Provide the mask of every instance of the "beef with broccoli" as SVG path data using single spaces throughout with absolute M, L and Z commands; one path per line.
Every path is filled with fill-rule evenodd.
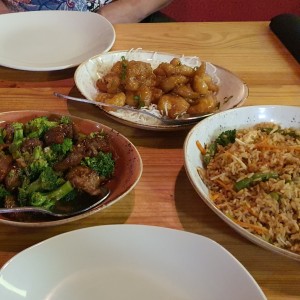
M 113 156 L 113 151 L 108 136 L 100 131 L 85 135 L 81 133 L 69 117 L 64 116 L 54 118 L 42 116 L 33 119 L 25 123 L 6 123 L 4 127 L 0 128 L 0 203 L 1 207 L 24 206 L 37 206 L 49 209 L 59 200 L 76 201 L 77 197 L 84 195 L 89 196 L 101 196 L 101 186 L 111 179 L 114 173 L 115 162 Z

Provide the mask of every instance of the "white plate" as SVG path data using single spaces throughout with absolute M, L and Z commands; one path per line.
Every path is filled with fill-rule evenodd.
M 109 50 L 112 46 L 115 40 L 115 32 L 111 23 L 99 14 L 86 12 L 66 11 L 34 11 L 32 12 L 20 12 L 0 15 L 0 57 L 0 65 L 17 69 L 35 71 L 47 71 L 63 69 L 78 65 L 90 57 Z
M 3 267 L 0 274 L 0 299 L 11 300 L 29 299 L 34 300 L 70 300 L 97 299 L 114 300 L 118 299 L 127 300 L 152 300 L 156 299 L 183 300 L 213 299 L 234 300 L 259 300 L 266 299 L 263 293 L 255 281 L 244 267 L 228 252 L 222 247 L 208 238 L 194 234 L 165 228 L 139 225 L 108 225 L 82 229 L 56 236 L 32 247 L 18 254 Z
M 129 60 L 145 61 L 151 64 L 152 68 L 156 68 L 161 62 L 169 62 L 175 57 L 180 58 L 182 63 L 192 67 L 200 66 L 200 62 L 198 58 L 151 51 L 138 50 L 122 51 L 114 51 L 98 55 L 82 63 L 77 69 L 75 73 L 75 81 L 76 85 L 82 94 L 89 100 L 94 100 L 99 92 L 96 87 L 96 81 L 108 72 L 111 68 L 113 64 L 120 60 L 122 56 Z M 234 107 L 241 106 L 248 96 L 248 87 L 241 79 L 229 71 L 221 67 L 208 63 L 207 66 L 207 71 L 219 85 L 219 91 L 217 95 L 217 99 L 220 103 L 220 111 L 228 110 Z M 147 124 L 147 125 L 132 121 L 124 118 L 118 117 L 106 112 L 108 115 L 117 121 L 129 126 L 150 130 L 176 130 L 191 127 L 191 125 L 170 125 L 162 124 L 154 125 Z
M 203 163 L 201 157 L 200 152 L 196 145 L 198 139 L 202 145 L 207 144 L 216 138 L 222 132 L 229 129 L 238 129 L 250 127 L 262 122 L 274 122 L 286 128 L 291 127 L 300 128 L 300 107 L 288 106 L 270 106 L 253 106 L 238 108 L 217 114 L 206 119 L 196 125 L 189 133 L 186 138 L 184 145 L 184 163 L 187 174 L 192 184 L 197 192 L 208 206 L 223 220 L 240 234 L 251 241 L 264 248 L 300 261 L 300 255 L 277 247 L 259 238 L 237 224 L 219 210 L 210 199 L 208 188 L 200 177 L 197 171 L 197 167 L 203 167 Z

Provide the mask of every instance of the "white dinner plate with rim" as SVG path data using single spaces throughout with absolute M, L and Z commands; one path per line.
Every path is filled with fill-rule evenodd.
M 23 12 L 4 14 L 0 15 L 0 51 L 0 65 L 7 67 L 23 70 L 36 71 L 48 71 L 64 69 L 78 65 L 90 57 L 100 53 L 108 51 L 112 46 L 115 40 L 115 32 L 111 23 L 106 19 L 98 14 L 88 12 L 68 11 L 33 11 L 31 12 Z
M 215 242 L 205 237 L 187 232 L 159 227 L 140 225 L 106 225 L 76 230 L 56 236 L 27 249 L 16 255 L 1 269 L 0 280 L 0 298 L 7 300 L 18 300 L 22 299 L 39 300 L 68 300 L 97 299 L 114 300 L 118 299 L 127 300 L 151 300 L 155 299 L 190 300 L 202 299 L 209 300 L 241 300 L 261 300 L 266 298 L 257 283 L 245 268 L 226 250 Z
M 280 125 L 284 128 L 300 128 L 300 107 L 292 106 L 266 105 L 260 106 L 251 106 L 238 108 L 211 116 L 199 123 L 191 129 L 186 138 L 184 144 L 184 165 L 189 179 L 196 191 L 202 199 L 219 217 L 240 234 L 254 243 L 266 249 L 293 259 L 300 261 L 300 255 L 278 247 L 271 244 L 246 230 L 236 223 L 217 208 L 210 198 L 209 191 L 206 185 L 197 172 L 197 167 L 204 168 L 200 152 L 196 144 L 197 139 L 203 145 L 207 144 L 214 140 L 222 132 L 227 130 L 247 128 L 251 127 L 258 123 L 267 122 L 272 122 Z
M 96 85 L 96 81 L 104 75 L 109 72 L 114 63 L 120 60 L 124 57 L 129 60 L 134 60 L 147 62 L 151 64 L 152 68 L 156 68 L 161 62 L 169 62 L 175 57 L 180 58 L 182 63 L 192 67 L 199 66 L 201 62 L 197 56 L 188 56 L 138 49 L 132 50 L 112 51 L 95 56 L 80 64 L 76 70 L 74 78 L 77 87 L 84 97 L 90 100 L 95 100 L 98 92 Z M 217 100 L 220 104 L 219 111 L 227 110 L 236 107 L 241 106 L 247 98 L 249 92 L 246 83 L 230 71 L 208 62 L 206 71 L 219 86 L 219 91 L 216 96 Z M 159 124 L 147 124 L 141 123 L 120 115 L 117 116 L 103 110 L 108 116 L 119 122 L 129 126 L 149 130 L 168 131 L 189 128 L 196 124 L 183 124 L 179 125 Z

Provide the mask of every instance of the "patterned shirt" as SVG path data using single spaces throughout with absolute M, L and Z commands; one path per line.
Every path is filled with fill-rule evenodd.
M 96 12 L 103 6 L 116 0 L 2 0 L 10 10 L 15 12 L 24 11 L 50 10 L 66 10 L 83 11 L 87 11 Z

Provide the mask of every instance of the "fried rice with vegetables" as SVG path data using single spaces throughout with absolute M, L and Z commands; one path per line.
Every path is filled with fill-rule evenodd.
M 300 232 L 299 228 L 300 222 L 300 129 L 285 128 L 273 123 L 261 123 L 251 128 L 239 130 L 229 130 L 224 132 L 214 141 L 207 145 L 203 146 L 197 141 L 198 146 L 201 152 L 205 169 L 198 168 L 199 174 L 210 190 L 210 198 L 221 211 L 239 225 L 264 240 L 276 246 L 295 253 L 300 254 Z

